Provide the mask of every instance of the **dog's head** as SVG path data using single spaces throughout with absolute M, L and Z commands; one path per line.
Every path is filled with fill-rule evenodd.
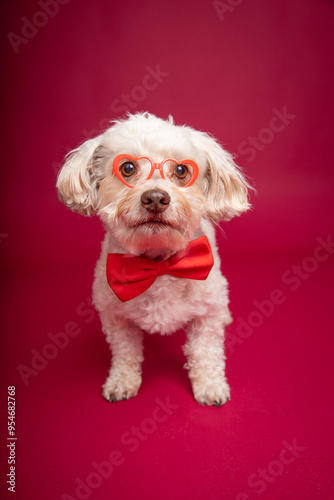
M 202 217 L 218 222 L 239 215 L 250 207 L 247 197 L 249 185 L 229 154 L 209 135 L 186 126 L 175 126 L 171 117 L 166 121 L 147 113 L 129 115 L 126 120 L 115 121 L 111 127 L 99 136 L 89 140 L 67 155 L 65 163 L 58 175 L 57 187 L 60 199 L 71 209 L 85 215 L 98 214 L 121 246 L 129 252 L 137 254 L 157 254 L 162 249 L 175 251 L 183 249 L 199 226 Z

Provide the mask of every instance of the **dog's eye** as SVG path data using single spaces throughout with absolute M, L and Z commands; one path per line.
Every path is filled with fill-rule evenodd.
M 188 169 L 186 165 L 181 164 L 177 166 L 174 171 L 175 175 L 180 179 L 184 179 L 187 175 L 188 173 Z
M 125 162 L 120 168 L 121 173 L 126 177 L 129 177 L 133 175 L 136 171 L 136 169 L 133 163 L 129 162 Z

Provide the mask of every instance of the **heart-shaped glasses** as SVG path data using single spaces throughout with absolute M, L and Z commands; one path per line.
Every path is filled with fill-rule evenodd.
M 173 158 L 168 158 L 158 163 L 153 162 L 149 157 L 143 156 L 133 157 L 124 153 L 115 157 L 113 164 L 113 171 L 120 181 L 128 187 L 133 188 L 137 185 L 145 182 L 151 178 L 156 170 L 159 170 L 162 179 L 168 179 L 182 187 L 188 187 L 193 184 L 198 176 L 199 170 L 197 164 L 193 161 L 188 159 L 180 161 Z

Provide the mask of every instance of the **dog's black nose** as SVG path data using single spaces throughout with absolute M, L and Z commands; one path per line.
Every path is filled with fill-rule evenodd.
M 143 207 L 149 211 L 155 213 L 160 213 L 167 209 L 169 205 L 171 200 L 169 195 L 166 191 L 160 190 L 155 190 L 151 189 L 153 190 L 148 190 L 143 193 L 141 197 L 141 202 Z

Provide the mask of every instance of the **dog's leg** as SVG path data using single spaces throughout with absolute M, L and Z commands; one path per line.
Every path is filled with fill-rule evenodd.
M 228 401 L 230 397 L 230 391 L 225 376 L 224 337 L 224 328 L 222 320 L 214 315 L 193 320 L 188 327 L 187 334 L 187 341 L 184 347 L 184 351 L 187 357 L 187 362 L 185 366 L 189 371 L 189 375 L 192 385 L 194 396 L 197 402 L 204 405 L 209 405 L 220 406 Z
M 137 395 L 139 389 L 141 384 L 141 364 L 143 360 L 143 332 L 131 323 L 122 318 L 110 317 L 110 315 L 101 314 L 103 329 L 112 352 L 112 362 L 109 374 L 103 386 L 103 395 L 109 402 L 115 402 L 127 399 Z

